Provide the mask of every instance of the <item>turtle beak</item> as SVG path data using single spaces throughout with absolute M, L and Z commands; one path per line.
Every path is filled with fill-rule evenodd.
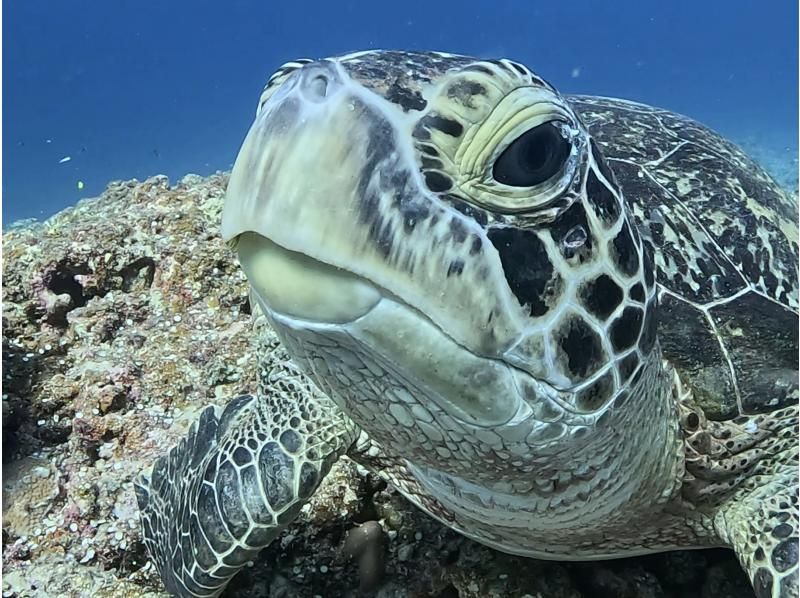
M 324 61 L 304 68 L 280 87 L 261 109 L 246 138 L 235 163 L 228 186 L 222 219 L 222 237 L 235 245 L 242 267 L 263 307 L 287 317 L 314 322 L 341 323 L 351 321 L 368 312 L 381 299 L 378 290 L 364 279 L 315 255 L 322 246 L 333 260 L 345 253 L 353 239 L 343 232 L 351 228 L 351 205 L 356 195 L 355 173 L 363 156 L 358 155 L 358 127 L 341 91 L 341 77 L 332 63 Z

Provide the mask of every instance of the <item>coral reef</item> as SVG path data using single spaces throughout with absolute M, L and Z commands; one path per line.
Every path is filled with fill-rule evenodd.
M 217 233 L 226 175 L 203 178 L 189 175 L 172 187 L 165 177 L 111 184 L 100 198 L 84 201 L 43 223 L 16 227 L 3 235 L 3 596 L 158 596 L 161 585 L 141 545 L 132 480 L 181 436 L 202 407 L 254 389 L 255 369 L 246 282 L 229 250 Z M 338 464 L 296 522 L 234 580 L 226 596 L 295 596 L 466 597 L 515 596 L 560 598 L 601 597 L 750 597 L 753 593 L 730 550 L 680 552 L 598 563 L 553 563 L 512 557 L 477 545 L 425 516 L 380 480 L 345 458 Z

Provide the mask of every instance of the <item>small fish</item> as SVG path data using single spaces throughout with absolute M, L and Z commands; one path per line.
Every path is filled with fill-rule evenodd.
M 59 164 L 68 162 L 72 159 L 71 156 L 66 156 L 59 160 Z

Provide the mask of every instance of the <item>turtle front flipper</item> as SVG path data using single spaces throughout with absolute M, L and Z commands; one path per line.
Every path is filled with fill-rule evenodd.
M 798 524 L 798 408 L 790 407 L 770 414 L 742 416 L 730 422 L 713 422 L 710 446 L 717 446 L 712 459 L 706 459 L 699 471 L 700 462 L 688 462 L 689 470 L 706 478 L 708 496 L 720 496 L 723 484 L 733 489 L 729 498 L 721 505 L 714 520 L 714 525 L 719 536 L 735 550 L 741 564 L 750 577 L 757 598 L 798 598 L 798 544 L 800 540 L 800 528 Z
M 297 515 L 339 456 L 347 450 L 357 434 L 355 428 L 330 400 L 317 393 L 301 392 L 288 378 L 285 389 L 277 388 L 267 396 L 244 395 L 233 399 L 218 416 L 213 407 L 207 407 L 182 441 L 157 461 L 149 479 L 143 476 L 135 485 L 140 510 L 144 543 L 168 591 L 180 597 L 217 596 L 237 572 L 275 538 Z

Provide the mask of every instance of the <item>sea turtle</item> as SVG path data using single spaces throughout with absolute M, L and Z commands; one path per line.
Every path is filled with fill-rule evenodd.
M 251 287 L 252 308 L 274 329 L 295 365 L 262 370 L 260 394 L 236 397 L 220 413 L 208 406 L 185 438 L 136 483 L 145 543 L 168 590 L 181 596 L 213 596 L 298 514 L 336 459 L 345 454 L 375 469 L 415 505 L 462 534 L 507 553 L 558 560 L 605 559 L 689 547 L 731 546 L 760 596 L 797 596 L 798 534 L 797 487 L 798 233 L 795 202 L 735 146 L 688 118 L 631 101 L 561 94 L 522 64 L 433 52 L 366 51 L 324 60 L 289 62 L 270 78 L 232 172 L 223 213 L 222 236 L 234 245 Z

